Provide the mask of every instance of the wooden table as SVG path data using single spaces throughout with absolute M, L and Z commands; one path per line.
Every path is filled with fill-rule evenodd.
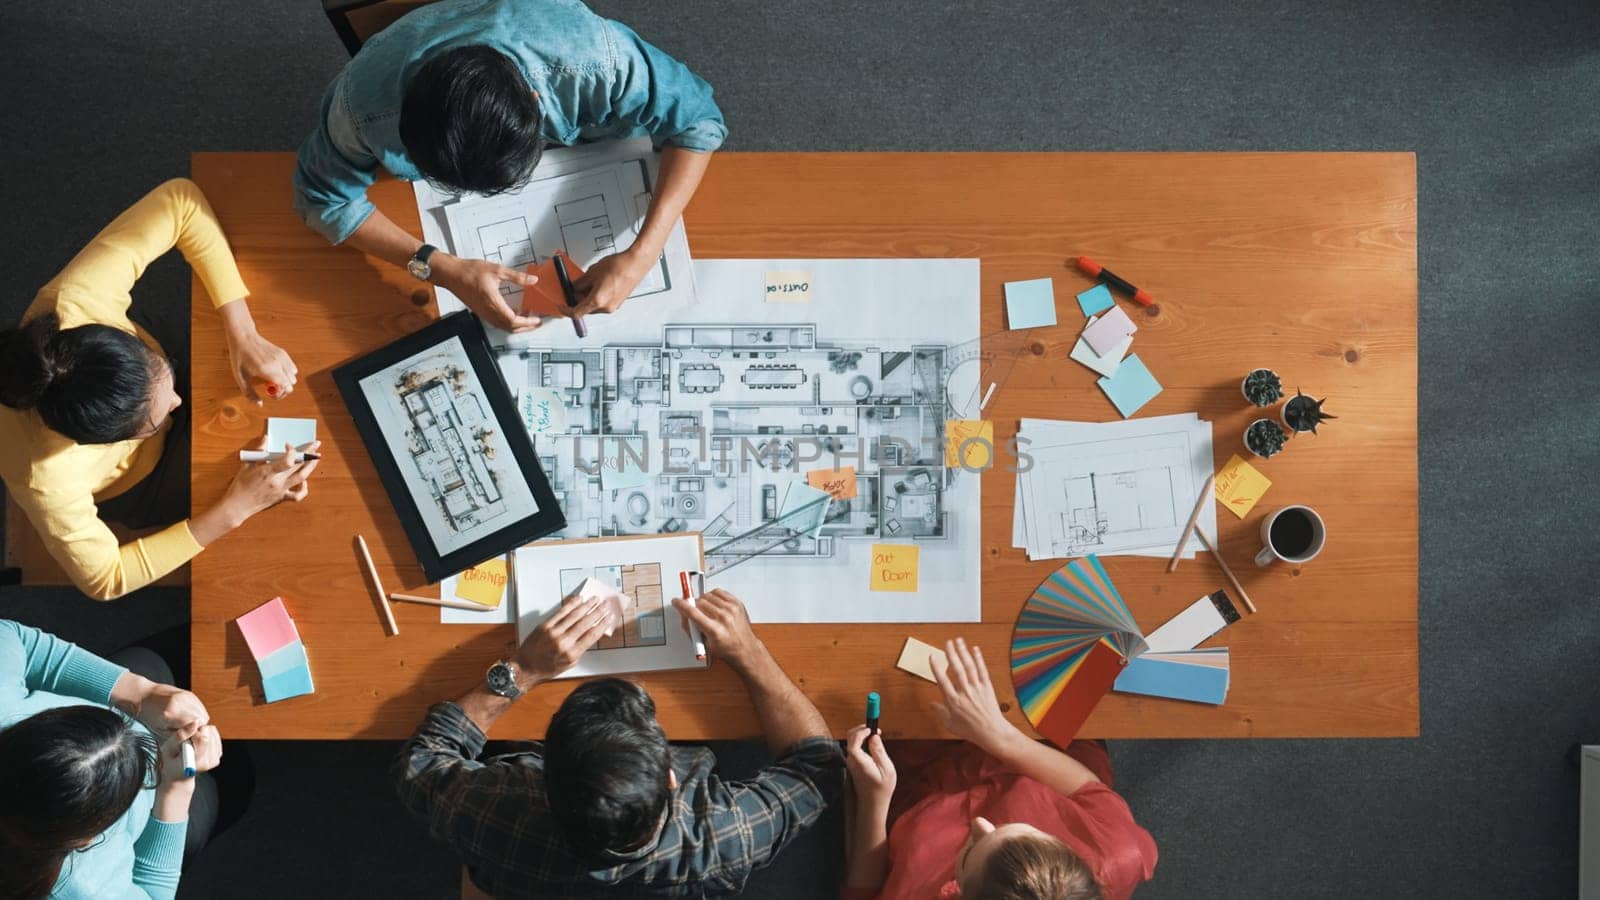
M 1252 417 L 1237 388 L 1247 370 L 1268 365 L 1340 417 L 1260 467 L 1275 484 L 1245 522 L 1219 510 L 1222 549 L 1260 607 L 1215 642 L 1232 648 L 1231 692 L 1221 708 L 1110 694 L 1082 730 L 1098 737 L 1406 736 L 1418 734 L 1417 282 L 1415 157 L 1410 154 L 719 154 L 685 218 L 698 257 L 981 257 L 982 327 L 990 348 L 1021 351 L 1015 370 L 987 410 L 1003 440 L 1023 416 L 1101 421 L 1116 417 L 1087 370 L 1067 359 L 1079 318 L 1072 295 L 1090 285 L 1066 261 L 1082 253 L 1111 265 L 1162 300 L 1158 312 L 1139 314 L 1136 349 L 1166 388 L 1140 415 L 1195 411 L 1214 423 L 1217 465 L 1241 450 L 1241 430 Z M 358 564 L 353 535 L 365 534 L 389 590 L 429 591 L 331 379 L 331 368 L 422 326 L 435 316 L 430 293 L 401 269 L 322 242 L 289 209 L 292 154 L 195 154 L 192 167 L 234 244 L 262 333 L 290 349 L 303 375 L 292 398 L 260 411 L 237 397 L 218 320 L 197 281 L 193 304 L 194 505 L 214 502 L 238 467 L 236 451 L 262 433 L 266 413 L 319 418 L 325 455 L 307 502 L 267 511 L 193 562 L 193 683 L 225 735 L 237 738 L 404 738 L 432 702 L 465 692 L 512 638 L 512 629 L 438 624 L 436 609 L 397 603 L 400 636 L 387 638 Z M 907 634 L 937 642 L 961 634 L 984 647 L 1009 716 L 1021 723 L 1005 665 L 1012 621 L 1025 597 L 1060 561 L 1031 563 L 1010 546 L 1014 474 L 996 468 L 983 478 L 983 623 L 962 625 L 758 626 L 758 632 L 839 733 L 860 720 L 865 691 L 880 691 L 889 736 L 943 736 L 926 709 L 937 689 L 892 668 Z M 646 676 L 667 733 L 682 740 L 750 736 L 759 728 L 736 677 L 715 664 L 711 670 Z M 310 652 L 317 694 L 267 706 L 234 618 L 275 595 L 286 597 Z M 1224 581 L 1204 553 L 1167 575 L 1164 560 L 1110 557 L 1107 567 L 1146 631 Z M 1328 548 L 1310 565 L 1254 568 L 1261 517 L 1291 501 L 1314 504 L 1329 526 Z M 1053 275 L 1061 326 L 1024 332 L 1004 332 L 1003 282 Z M 496 728 L 496 737 L 537 737 L 571 685 L 556 682 L 521 700 Z M 384 179 L 371 196 L 401 227 L 419 233 L 410 186 Z

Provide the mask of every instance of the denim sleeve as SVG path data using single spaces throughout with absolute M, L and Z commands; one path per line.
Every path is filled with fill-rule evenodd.
M 722 113 L 714 100 L 711 86 L 682 63 L 645 41 L 624 24 L 608 20 L 616 46 L 617 76 L 611 87 L 610 106 L 616 117 L 647 131 L 657 143 L 702 152 L 714 151 L 724 143 L 727 133 Z
M 306 224 L 334 244 L 341 243 L 375 211 L 365 192 L 375 180 L 378 159 L 361 143 L 349 110 L 342 101 L 344 76 L 339 76 L 325 93 L 319 106 L 318 125 L 300 146 L 293 178 L 295 210 Z

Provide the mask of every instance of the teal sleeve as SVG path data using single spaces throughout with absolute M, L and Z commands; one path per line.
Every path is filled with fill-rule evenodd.
M 0 620 L 0 643 L 15 643 L 24 657 L 23 676 L 28 691 L 42 691 L 108 705 L 112 689 L 126 669 L 45 632 L 7 620 Z
M 172 900 L 176 895 L 181 873 L 182 860 L 188 825 L 187 821 L 175 823 L 162 822 L 152 816 L 134 846 L 135 859 L 132 874 L 133 884 L 154 900 Z

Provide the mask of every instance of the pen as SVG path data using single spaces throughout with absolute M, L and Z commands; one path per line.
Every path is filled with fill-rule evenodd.
M 680 577 L 681 585 L 685 599 L 692 605 L 695 597 L 703 595 L 704 589 L 704 575 L 699 572 L 680 571 Z M 707 655 L 704 640 L 693 620 L 689 619 L 688 624 L 691 639 L 694 645 L 697 660 L 705 660 Z M 691 592 L 690 581 L 690 575 L 694 576 L 698 592 Z
M 566 304 L 570 308 L 577 307 L 578 301 L 574 286 L 568 273 L 562 255 L 558 253 L 553 256 L 554 264 Z M 586 327 L 581 316 L 573 316 L 572 321 L 576 335 L 580 338 L 586 337 Z
M 1075 264 L 1078 269 L 1091 277 L 1099 278 L 1112 287 L 1125 293 L 1142 306 L 1151 306 L 1156 302 L 1151 295 L 1118 276 L 1088 257 L 1080 256 L 1075 258 Z
M 197 775 L 196 767 L 195 752 L 192 742 L 186 740 L 181 743 L 180 750 L 184 776 L 191 779 Z
M 240 460 L 244 462 L 269 462 L 279 460 L 284 454 L 280 451 L 242 450 L 239 455 Z M 303 453 L 299 455 L 299 462 L 320 460 L 320 455 L 312 453 Z
M 866 724 L 869 729 L 869 737 L 879 734 L 880 708 L 880 695 L 876 692 L 868 692 L 866 703 Z

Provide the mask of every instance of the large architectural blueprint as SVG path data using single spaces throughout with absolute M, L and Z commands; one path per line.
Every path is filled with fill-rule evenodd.
M 955 396 L 967 400 L 976 380 L 968 351 L 978 336 L 978 261 L 970 260 L 704 260 L 695 263 L 696 304 L 634 303 L 581 340 L 565 327 L 540 328 L 526 345 L 501 348 L 499 363 L 513 392 L 557 392 L 565 408 L 564 430 L 534 432 L 535 446 L 569 522 L 568 539 L 701 531 L 707 548 L 776 517 L 792 485 L 804 484 L 806 471 L 838 464 L 856 469 L 856 497 L 834 501 L 822 529 L 778 546 L 713 578 L 708 586 L 728 589 L 745 600 L 757 622 L 977 621 L 981 613 L 979 473 L 944 468 L 943 431 Z M 916 543 L 922 548 L 916 593 L 873 592 L 868 588 L 873 543 Z M 810 273 L 810 302 L 770 303 L 764 299 L 766 275 L 776 270 Z

